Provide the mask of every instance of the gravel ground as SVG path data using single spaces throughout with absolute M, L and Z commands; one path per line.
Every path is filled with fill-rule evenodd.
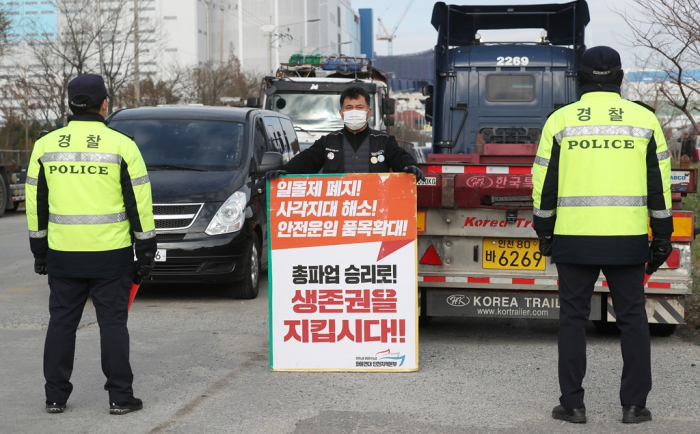
M 99 331 L 92 306 L 88 304 L 79 330 L 73 383 L 75 387 L 65 414 L 48 416 L 43 409 L 42 351 L 48 316 L 48 289 L 45 277 L 34 275 L 26 237 L 25 214 L 8 214 L 0 220 L 0 375 L 3 393 L 0 399 L 0 433 L 195 433 L 365 433 L 381 431 L 416 433 L 513 433 L 575 433 L 654 432 L 697 433 L 700 420 L 700 347 L 695 340 L 678 335 L 652 338 L 654 385 L 648 404 L 654 414 L 654 422 L 632 427 L 621 425 L 618 389 L 622 365 L 618 337 L 596 335 L 591 325 L 588 330 L 588 374 L 584 383 L 589 423 L 579 427 L 550 419 L 551 408 L 558 403 L 555 321 L 448 318 L 438 318 L 420 333 L 420 371 L 413 373 L 274 373 L 269 370 L 269 345 L 267 333 L 267 280 L 261 281 L 261 294 L 256 300 L 238 301 L 225 298 L 219 288 L 199 286 L 144 286 L 132 310 L 129 323 L 136 395 L 144 400 L 144 411 L 118 417 L 110 415 L 99 359 Z

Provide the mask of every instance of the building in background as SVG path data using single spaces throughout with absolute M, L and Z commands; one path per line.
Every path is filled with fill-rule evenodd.
M 359 12 L 360 17 L 361 47 L 361 53 L 370 59 L 374 59 L 374 34 L 373 9 L 360 9 Z
M 156 74 L 176 62 L 180 67 L 227 60 L 231 48 L 241 62 L 242 69 L 263 74 L 275 69 L 280 62 L 287 62 L 293 53 L 315 54 L 342 53 L 348 55 L 359 55 L 361 51 L 360 40 L 360 16 L 351 8 L 351 0 L 138 0 L 141 27 L 157 27 L 159 31 L 140 30 L 141 74 Z M 13 66 L 33 64 L 26 45 L 28 41 L 40 41 L 65 28 L 66 17 L 57 11 L 55 0 L 15 0 L 0 2 L 10 9 L 10 17 L 13 21 L 11 43 L 15 49 L 14 58 L 5 60 L 0 67 L 0 75 L 8 76 Z M 99 0 L 102 15 L 108 14 L 112 3 L 124 0 Z M 93 62 L 97 73 L 98 63 L 95 58 Z M 133 14 L 133 5 L 128 9 Z

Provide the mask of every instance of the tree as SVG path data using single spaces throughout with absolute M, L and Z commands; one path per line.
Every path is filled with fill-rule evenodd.
M 233 46 L 230 46 L 228 59 L 226 63 L 211 61 L 204 64 L 191 68 L 185 79 L 185 99 L 189 102 L 200 103 L 206 105 L 221 105 L 222 98 L 229 97 L 240 97 L 244 99 L 250 96 L 257 95 L 260 84 L 260 78 L 254 74 L 243 72 L 240 67 L 240 62 L 234 53 Z
M 12 25 L 9 14 L 9 7 L 3 3 L 0 7 L 0 60 L 6 54 L 8 47 L 7 43 L 11 29 Z
M 41 108 L 41 104 L 34 100 L 31 88 L 26 77 L 21 77 L 16 79 L 7 81 L 0 89 L 4 103 L 1 110 L 4 112 L 6 119 L 10 118 L 19 121 L 24 128 L 25 132 L 24 148 L 31 151 L 29 130 L 34 121 L 34 115 L 35 111 Z
M 700 77 L 695 72 L 700 66 L 700 0 L 632 0 L 631 11 L 617 9 L 616 13 L 623 18 L 632 31 L 632 36 L 627 40 L 629 47 L 644 47 L 650 54 L 645 64 L 647 70 L 659 70 L 662 75 L 657 84 L 656 89 L 670 106 L 686 116 L 696 131 L 700 131 L 700 126 L 693 115 L 699 111 L 700 95 Z
M 114 96 L 127 86 L 132 84 L 134 77 L 134 67 L 135 55 L 133 37 L 136 26 L 133 13 L 133 0 L 117 0 L 110 3 L 110 8 L 102 10 L 102 16 L 97 18 L 103 23 L 101 40 L 98 44 L 99 54 L 101 61 L 101 69 L 109 95 Z M 150 40 L 148 49 L 140 48 L 139 53 L 140 61 L 146 63 L 152 63 L 150 52 L 156 52 L 160 50 L 159 42 L 152 42 L 164 40 L 160 23 L 139 18 L 138 32 L 140 37 L 147 36 L 146 40 Z M 114 106 L 113 97 L 109 99 L 109 113 L 113 112 Z

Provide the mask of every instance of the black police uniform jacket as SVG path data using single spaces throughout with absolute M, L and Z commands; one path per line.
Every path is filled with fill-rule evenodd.
M 390 135 L 383 131 L 372 130 L 368 128 L 356 134 L 344 128 L 321 137 L 310 147 L 298 154 L 281 168 L 291 174 L 309 174 L 318 173 L 322 168 L 324 173 L 346 173 L 345 169 L 344 146 L 343 138 L 345 137 L 358 154 L 362 153 L 366 155 L 369 160 L 369 173 L 373 173 L 402 172 L 405 167 L 411 165 L 418 166 L 415 158 L 399 146 L 394 136 Z M 368 137 L 369 147 L 369 153 L 364 149 L 359 149 L 363 144 Z

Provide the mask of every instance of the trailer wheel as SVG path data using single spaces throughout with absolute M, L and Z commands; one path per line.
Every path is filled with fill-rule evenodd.
M 650 334 L 654 336 L 666 337 L 670 336 L 674 333 L 677 328 L 677 324 L 649 324 Z
M 3 178 L 0 174 L 0 217 L 4 216 L 8 196 L 8 192 Z

